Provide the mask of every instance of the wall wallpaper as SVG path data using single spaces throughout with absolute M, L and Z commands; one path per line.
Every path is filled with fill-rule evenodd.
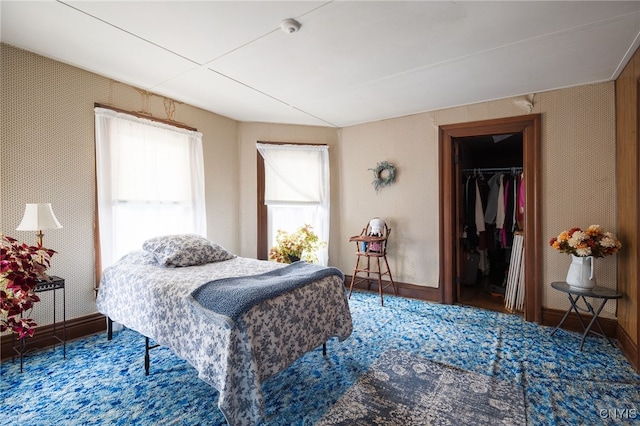
M 354 247 L 348 242 L 374 215 L 386 218 L 393 229 L 389 247 L 389 261 L 396 281 L 430 287 L 438 286 L 438 125 L 537 113 L 542 114 L 542 227 L 545 241 L 564 229 L 596 223 L 615 232 L 615 131 L 614 82 L 608 82 L 522 96 L 358 125 L 342 129 L 239 122 L 178 102 L 169 102 L 163 97 L 1 43 L 0 164 L 0 231 L 22 240 L 35 241 L 35 233 L 14 231 L 22 216 L 25 203 L 50 202 L 63 228 L 45 232 L 44 244 L 57 251 L 50 272 L 67 279 L 67 319 L 95 313 L 94 291 L 95 281 L 93 237 L 94 209 L 94 154 L 93 107 L 96 102 L 131 111 L 142 111 L 160 118 L 171 118 L 203 132 L 208 225 L 208 237 L 241 256 L 255 256 L 256 141 L 327 143 L 330 147 L 331 175 L 331 221 L 330 264 L 350 274 L 354 264 Z M 570 258 L 547 247 L 543 248 L 543 307 L 562 310 L 568 307 L 566 296 L 550 289 L 549 282 L 564 279 Z M 371 184 L 370 167 L 385 159 L 398 167 L 395 184 L 376 193 Z M 598 260 L 597 275 L 600 285 L 616 288 L 615 257 Z M 50 299 L 47 294 L 34 316 L 41 325 L 49 323 Z M 609 302 L 603 316 L 615 317 L 615 304 Z

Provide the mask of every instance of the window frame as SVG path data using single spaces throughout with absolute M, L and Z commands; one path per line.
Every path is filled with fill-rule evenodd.
M 95 153 L 96 169 L 94 175 L 94 256 L 94 260 L 96 279 L 96 283 L 95 290 L 98 290 L 102 274 L 102 262 L 101 235 L 99 216 L 99 203 L 98 182 L 97 159 L 97 151 Z M 99 108 L 110 110 L 117 113 L 126 114 L 134 117 L 148 120 L 181 129 L 193 132 L 199 132 L 196 128 L 172 120 L 157 118 L 144 113 L 134 112 L 99 103 L 94 103 L 94 109 Z M 97 149 L 97 139 L 93 142 Z M 206 224 L 206 215 L 203 219 Z
M 257 167 L 257 219 L 256 258 L 262 260 L 268 260 L 269 245 L 268 236 L 268 207 L 265 203 L 265 166 L 264 159 L 256 147 Z M 257 141 L 258 144 L 285 145 L 289 145 L 308 146 L 312 145 L 323 146 L 329 146 L 326 144 L 318 144 L 287 142 L 271 142 Z

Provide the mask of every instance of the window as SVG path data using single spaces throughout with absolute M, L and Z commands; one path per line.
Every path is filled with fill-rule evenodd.
M 276 233 L 280 229 L 291 232 L 306 224 L 310 224 L 318 235 L 321 241 L 329 242 L 329 170 L 328 147 L 324 145 L 300 145 L 268 144 L 258 143 L 257 148 L 263 161 L 264 173 L 258 172 L 258 176 L 264 176 L 264 185 L 257 186 L 264 189 L 262 202 L 266 208 L 266 215 L 259 224 L 259 234 L 261 226 L 266 228 L 266 246 L 270 247 L 274 245 Z M 328 248 L 324 248 L 318 254 L 319 262 L 324 265 L 328 265 Z M 268 247 L 259 247 L 264 257 Z
M 206 236 L 206 219 L 204 201 L 204 174 L 201 133 L 142 118 L 108 109 L 95 107 L 97 194 L 100 260 L 102 268 L 111 264 L 131 250 L 140 249 L 145 239 L 164 234 L 191 233 Z

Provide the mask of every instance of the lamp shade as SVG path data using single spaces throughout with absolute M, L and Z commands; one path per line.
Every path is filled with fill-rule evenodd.
M 63 228 L 55 216 L 50 203 L 40 203 L 38 204 L 26 204 L 24 215 L 21 222 L 16 229 L 20 231 L 37 231 L 51 229 L 56 229 Z

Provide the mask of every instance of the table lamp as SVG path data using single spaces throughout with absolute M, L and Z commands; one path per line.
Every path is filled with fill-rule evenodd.
M 41 230 L 56 229 L 60 229 L 62 226 L 55 216 L 50 203 L 39 203 L 37 204 L 26 204 L 24 215 L 21 222 L 16 229 L 19 231 L 37 231 L 37 242 L 40 247 L 42 247 L 43 234 Z

